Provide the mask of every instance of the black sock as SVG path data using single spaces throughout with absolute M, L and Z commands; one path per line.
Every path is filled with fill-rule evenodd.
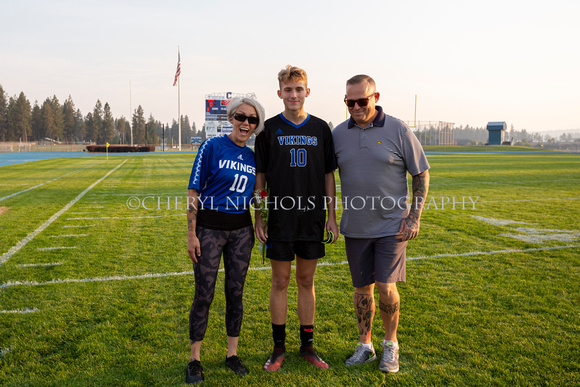
M 313 345 L 313 325 L 300 325 L 300 330 L 301 348 L 305 348 L 314 346 Z
M 285 333 L 286 324 L 277 325 L 272 323 L 272 334 L 274 342 L 274 347 L 276 348 L 280 348 L 285 349 L 285 345 L 286 331 Z

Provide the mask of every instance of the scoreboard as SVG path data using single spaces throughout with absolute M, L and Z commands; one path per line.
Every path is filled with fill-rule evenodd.
M 205 121 L 227 121 L 227 107 L 230 101 L 231 100 L 225 99 L 220 100 L 218 99 L 206 99 L 206 104 Z
M 256 98 L 254 93 L 243 94 L 228 92 L 223 93 L 216 93 L 205 95 L 205 129 L 207 138 L 218 136 L 231 133 L 233 129 L 232 124 L 227 119 L 227 108 L 231 100 L 235 98 L 245 97 Z

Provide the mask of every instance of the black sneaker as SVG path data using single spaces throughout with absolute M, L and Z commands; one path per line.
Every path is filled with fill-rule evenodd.
M 234 373 L 240 376 L 244 376 L 249 372 L 247 369 L 236 355 L 235 355 L 228 358 L 226 358 L 225 362 L 226 366 L 230 368 Z
M 186 383 L 191 384 L 196 384 L 200 383 L 205 380 L 202 372 L 203 368 L 199 360 L 193 360 L 188 364 L 186 372 Z

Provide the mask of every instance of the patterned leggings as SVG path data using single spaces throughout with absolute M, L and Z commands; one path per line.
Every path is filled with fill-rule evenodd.
M 189 329 L 191 342 L 202 341 L 207 328 L 209 311 L 214 296 L 216 280 L 222 253 L 224 258 L 225 278 L 226 312 L 225 320 L 227 335 L 231 337 L 239 337 L 243 314 L 243 289 L 254 243 L 254 234 L 252 226 L 232 231 L 226 231 L 203 228 L 198 226 L 196 229 L 198 238 L 200 241 L 201 255 L 194 266 L 195 288 L 195 294 L 189 317 Z

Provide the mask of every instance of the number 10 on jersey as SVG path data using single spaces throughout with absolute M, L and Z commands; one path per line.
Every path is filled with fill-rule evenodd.
M 293 167 L 302 167 L 306 166 L 307 162 L 307 153 L 306 149 L 302 148 L 297 148 L 299 149 L 292 148 L 291 150 L 290 148 L 291 159 L 290 166 Z

